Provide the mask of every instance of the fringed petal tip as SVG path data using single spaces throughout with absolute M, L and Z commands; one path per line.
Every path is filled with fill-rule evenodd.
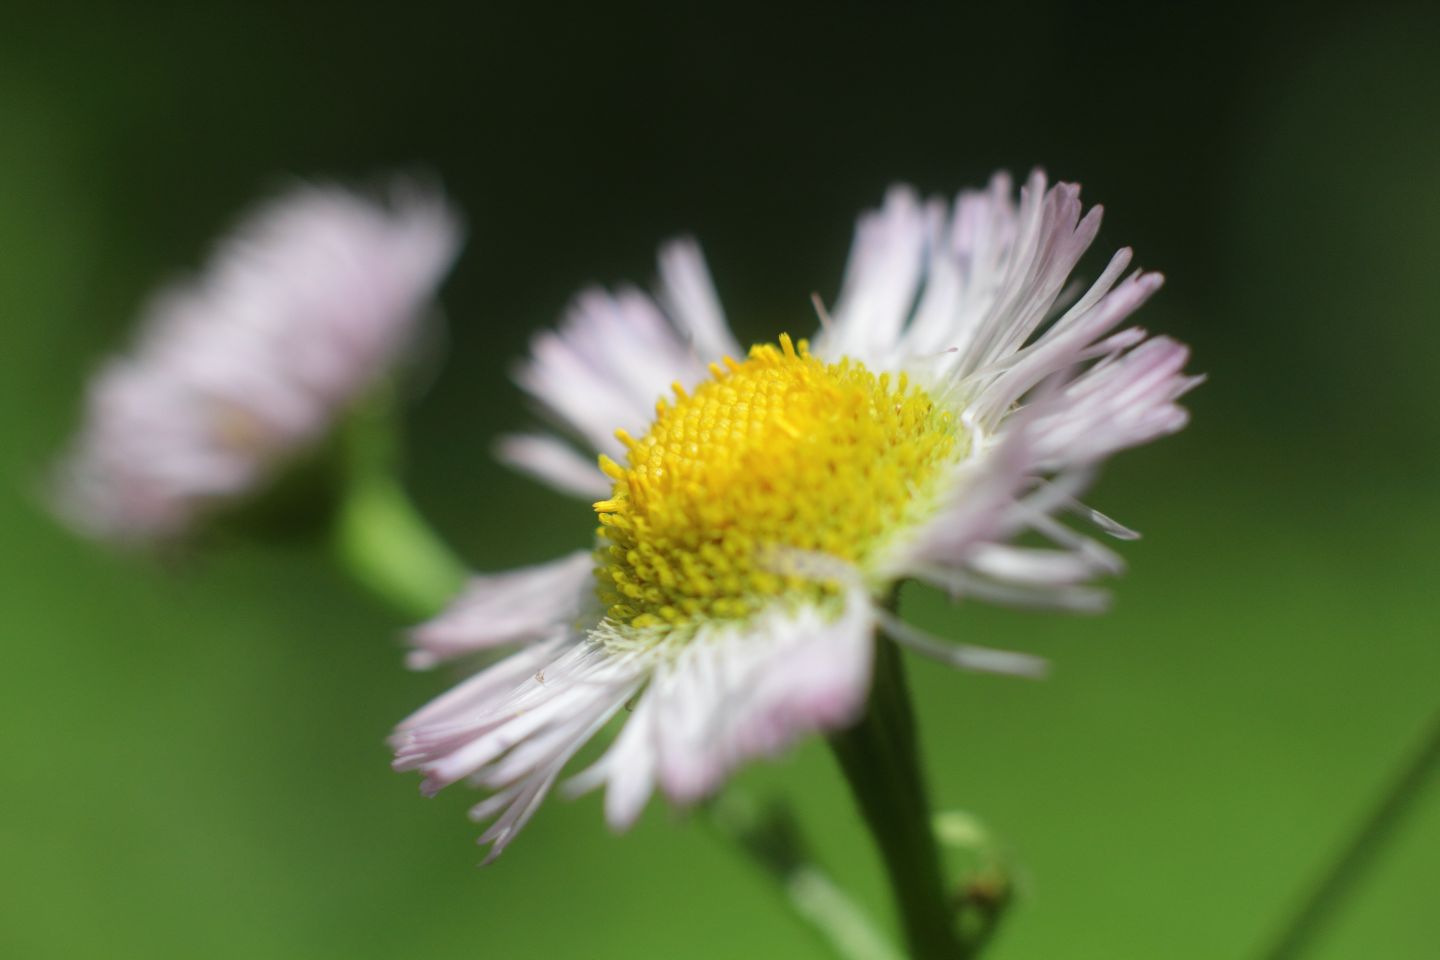
M 612 654 L 591 640 L 551 641 L 524 649 L 493 665 L 407 720 L 392 738 L 398 768 L 423 771 L 421 791 L 428 796 L 463 779 L 492 793 L 471 811 L 476 820 L 496 819 L 480 838 L 491 846 L 491 858 L 499 854 L 531 817 L 569 759 L 619 711 L 643 682 L 643 668 L 633 657 Z
M 532 341 L 530 354 L 515 370 L 516 381 L 566 431 L 582 441 L 591 452 L 617 457 L 624 455 L 615 435 L 618 428 L 640 434 L 653 415 L 655 402 L 677 382 L 689 388 L 708 376 L 708 364 L 741 351 L 728 326 L 699 248 L 693 240 L 682 239 L 663 246 L 659 259 L 660 281 L 654 298 L 630 286 L 613 292 L 598 287 L 585 290 L 574 299 L 559 329 L 539 333 Z M 512 444 L 504 452 L 505 460 L 566 492 L 578 492 L 599 481 L 585 475 L 560 449 L 538 447 L 533 441 L 517 448 Z

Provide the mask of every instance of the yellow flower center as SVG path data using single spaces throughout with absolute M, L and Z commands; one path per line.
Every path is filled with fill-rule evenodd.
M 782 334 L 779 345 L 756 345 L 742 364 L 731 359 L 710 366 L 712 377 L 687 394 L 677 382 L 675 403 L 660 399 L 653 424 L 641 440 L 616 432 L 628 448 L 627 467 L 601 457 L 601 468 L 615 481 L 611 498 L 594 504 L 600 522 L 597 573 L 600 595 L 612 623 L 636 628 L 685 628 L 710 619 L 744 619 L 781 595 L 820 600 L 836 586 L 784 571 L 786 551 L 820 552 L 865 569 L 884 545 L 930 506 L 942 466 L 961 454 L 964 437 L 950 412 L 905 378 L 873 373 L 857 362 L 824 363 Z

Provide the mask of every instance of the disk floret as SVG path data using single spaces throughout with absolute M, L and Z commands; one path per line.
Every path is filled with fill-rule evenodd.
M 594 505 L 600 522 L 597 570 L 600 596 L 612 625 L 636 628 L 692 627 L 708 620 L 741 620 L 782 595 L 814 601 L 835 587 L 787 569 L 786 557 L 820 553 L 865 570 L 884 545 L 932 503 L 941 468 L 961 454 L 964 439 L 951 412 L 902 375 L 876 374 L 849 358 L 828 365 L 810 354 L 806 343 L 781 335 L 778 345 L 756 345 L 743 363 L 730 358 L 710 366 L 712 376 L 689 393 L 675 383 L 675 400 L 660 399 L 650 431 L 638 440 L 621 431 L 617 433 L 628 449 L 625 467 L 603 456 L 600 467 L 615 481 L 611 497 Z

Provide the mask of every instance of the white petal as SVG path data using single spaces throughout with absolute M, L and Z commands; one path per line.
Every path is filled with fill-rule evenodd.
M 833 325 L 816 338 L 816 354 L 833 360 L 845 355 L 882 366 L 894 351 L 894 347 L 913 308 L 924 277 L 928 251 L 934 247 L 943 213 L 936 204 L 923 205 L 913 188 L 899 184 L 888 191 L 882 209 L 863 215 L 858 223 L 839 298 L 831 314 Z
M 531 356 L 517 369 L 516 380 L 547 410 L 595 451 L 619 458 L 624 450 L 614 433 L 621 428 L 639 437 L 652 421 L 657 401 L 677 383 L 688 389 L 708 377 L 708 364 L 740 350 L 729 332 L 698 247 L 692 241 L 678 241 L 661 249 L 661 299 L 668 313 L 639 290 L 623 289 L 614 294 L 595 288 L 579 294 L 559 330 L 540 334 L 532 343 Z
M 982 544 L 973 552 L 969 566 L 977 572 L 994 579 L 1044 586 L 1063 586 L 1087 581 L 1103 573 L 1117 572 L 1112 567 L 1081 551 L 1015 547 L 1003 544 Z
M 412 631 L 410 637 L 415 649 L 408 658 L 412 668 L 426 668 L 457 656 L 502 645 L 531 642 L 568 629 L 593 591 L 593 554 L 583 549 L 554 561 L 503 573 L 471 577 L 461 595 L 439 616 Z
M 1044 176 L 1036 171 L 1021 192 L 1018 235 L 1003 265 L 1003 278 L 998 282 L 996 298 L 983 315 L 954 372 L 963 377 L 1016 351 L 1051 314 L 1075 266 L 1098 232 L 1102 208 L 1096 207 L 1082 218 L 1078 185 L 1061 183 L 1046 192 Z
M 1066 371 L 1082 361 L 1092 345 L 1142 305 L 1163 284 L 1163 277 L 1156 273 L 1144 274 L 1136 273 L 1100 299 L 1093 305 L 1082 310 L 1079 303 L 1038 341 L 1013 356 L 1006 370 L 991 383 L 974 406 L 972 417 L 994 430 L 1020 398 L 1047 378 Z
M 1022 653 L 951 642 L 924 632 L 885 610 L 879 608 L 876 613 L 884 632 L 893 640 L 915 651 L 951 666 L 972 671 L 1036 678 L 1044 676 L 1048 670 L 1048 662 L 1041 658 Z
M 1139 540 L 1142 536 L 1140 532 L 1122 524 L 1109 516 L 1084 504 L 1072 499 L 1065 504 L 1066 509 L 1077 514 L 1085 519 L 1112 538 L 1120 540 Z
M 956 598 L 969 596 L 999 605 L 1036 609 L 1061 610 L 1077 613 L 1100 613 L 1108 607 L 1109 596 L 1106 591 L 1096 588 L 1072 585 L 1037 584 L 1025 579 L 1002 581 L 974 575 L 963 569 L 935 566 L 915 568 L 912 573 L 917 580 L 945 590 Z
M 533 476 L 560 492 L 586 500 L 594 500 L 608 496 L 613 484 L 599 468 L 593 459 L 588 459 L 577 452 L 572 445 L 556 437 L 544 434 L 529 433 L 508 435 L 500 438 L 496 448 L 498 458 L 509 465 Z
M 1130 262 L 1130 250 L 1122 249 L 1085 294 L 1046 329 L 1069 295 L 1070 274 L 1099 231 L 1101 207 L 1085 213 L 1076 184 L 1062 183 L 1048 189 L 1044 175 L 1037 171 L 1021 191 L 1018 209 L 1013 203 L 1009 178 L 997 174 L 985 192 L 962 192 L 948 215 L 935 200 L 923 204 L 909 187 L 892 188 L 881 210 L 861 216 L 832 326 L 817 336 L 817 353 L 830 359 L 851 355 L 876 368 L 905 368 L 935 389 L 963 380 L 965 394 L 985 393 L 969 412 L 973 420 L 992 432 L 1017 399 L 1045 378 L 1095 355 L 1097 341 L 1127 317 L 1161 283 L 1158 274 L 1141 275 L 1112 290 Z M 1100 353 L 1120 349 L 1120 342 L 1111 342 Z M 1126 334 L 1125 345 L 1133 345 L 1138 337 Z
M 833 618 L 811 606 L 763 616 L 748 627 L 717 627 L 696 637 L 671 662 L 660 665 L 645 699 L 654 699 L 654 749 L 658 752 L 658 783 L 673 801 L 688 804 L 712 793 L 732 771 L 751 758 L 774 755 L 809 733 L 840 728 L 854 721 L 865 706 L 872 664 L 872 603 L 858 586 L 845 597 L 843 614 Z
M 867 699 L 872 661 L 872 602 L 847 567 L 848 589 L 840 616 L 808 606 L 787 612 L 775 609 L 747 625 L 711 625 L 678 649 L 659 653 L 649 684 L 614 744 L 595 764 L 573 780 L 567 789 L 576 794 L 606 784 L 606 817 L 613 829 L 624 830 L 636 820 L 658 781 L 672 801 L 691 803 L 715 791 L 727 775 L 749 759 L 777 754 L 807 733 L 841 728 L 856 720 Z
M 521 683 L 538 672 L 568 645 L 565 637 L 524 648 L 485 668 L 427 704 L 400 723 L 390 741 L 397 749 L 409 746 L 415 739 L 411 732 L 424 728 L 432 737 L 436 731 L 464 723 L 467 718 L 495 712 Z
M 487 863 L 503 850 L 535 812 L 569 759 L 619 711 L 643 681 L 648 665 L 641 656 L 613 654 L 597 643 L 587 640 L 560 646 L 546 645 L 524 649 L 464 685 L 479 684 L 458 697 L 453 694 L 410 719 L 394 736 L 399 769 L 418 769 L 427 774 L 423 789 L 429 795 L 463 778 L 492 790 L 494 795 L 471 811 L 476 820 L 499 815 L 480 840 L 493 845 Z
M 703 370 L 651 300 L 634 290 L 613 295 L 601 290 L 590 290 L 578 296 L 560 329 L 539 334 L 532 343 L 531 357 L 516 371 L 517 382 L 596 451 L 619 457 L 623 447 L 613 435 L 618 428 L 641 434 L 653 416 L 655 404 L 675 380 L 693 379 Z
M 613 744 L 603 757 L 567 785 L 567 792 L 576 795 L 607 784 L 604 802 L 606 821 L 614 831 L 627 830 L 640 815 L 654 788 L 657 762 L 656 735 L 654 724 L 656 713 L 655 698 L 642 695 Z
M 1028 434 L 1018 424 L 1004 436 L 982 446 L 981 450 L 960 464 L 946 481 L 935 511 L 921 528 L 899 543 L 897 558 L 891 562 L 903 571 L 928 564 L 965 565 L 978 546 L 1012 532 L 1016 525 L 1015 506 L 1034 465 L 1033 444 Z
M 1185 376 L 1182 371 L 1188 357 L 1187 347 L 1167 338 L 1153 338 L 1102 367 L 1097 366 L 1077 377 L 1061 393 L 1036 405 L 1034 431 L 1037 458 L 1044 464 L 1065 465 L 1087 463 L 1181 429 L 1188 421 L 1188 413 L 1174 402 L 1204 378 Z
M 1051 514 L 1071 506 L 1075 494 L 1084 489 L 1094 474 L 1089 468 L 1071 468 L 1045 482 L 1040 482 L 1039 419 L 1053 391 L 1008 423 L 1006 431 L 967 460 L 950 479 L 935 513 L 907 538 L 901 539 L 888 567 L 893 578 L 911 576 L 949 591 L 954 596 L 968 595 L 998 603 L 1091 612 L 1103 609 L 1109 599 L 1104 592 L 1080 586 L 1084 581 L 1123 570 L 1121 558 L 1099 544 L 1060 525 Z M 1060 549 L 1021 548 L 1006 542 L 1028 530 L 1037 530 Z
M 1015 212 L 1010 178 L 1002 173 L 995 175 L 985 191 L 964 191 L 957 197 L 940 241 L 933 246 L 923 297 L 899 347 L 899 355 L 913 358 L 952 352 L 954 361 L 963 357 L 986 314 L 998 295 L 1005 261 L 1016 234 Z
M 661 282 L 660 299 L 679 329 L 685 333 L 697 356 L 704 363 L 719 361 L 728 356 L 740 358 L 741 348 L 729 328 L 702 253 L 697 241 L 687 238 L 669 242 L 661 250 L 659 260 Z

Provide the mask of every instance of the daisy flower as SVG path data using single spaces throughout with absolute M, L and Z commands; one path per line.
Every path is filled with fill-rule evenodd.
M 811 342 L 780 336 L 744 352 L 729 331 L 699 248 L 687 240 L 662 249 L 657 293 L 589 291 L 580 295 L 560 329 L 538 335 L 517 379 L 565 434 L 529 433 L 502 440 L 501 457 L 561 491 L 592 499 L 599 527 L 592 544 L 547 564 L 473 579 L 451 608 L 413 633 L 412 666 L 427 667 L 478 651 L 518 647 L 404 721 L 393 736 L 397 769 L 422 771 L 427 795 L 463 779 L 490 792 L 473 810 L 493 860 L 526 824 L 574 754 L 624 710 L 629 712 L 607 753 L 569 783 L 576 792 L 603 786 L 606 819 L 617 830 L 631 825 L 656 788 L 682 806 L 711 795 L 742 762 L 780 751 L 806 734 L 844 729 L 863 715 L 874 666 L 877 633 L 961 667 L 1033 674 L 1043 665 L 1032 657 L 944 642 L 901 622 L 889 606 L 896 584 L 912 578 L 958 594 L 1084 610 L 1104 601 L 1089 581 L 1120 570 L 1120 558 L 1093 537 L 1061 521 L 1067 515 L 1122 540 L 1134 534 L 1073 499 L 1106 456 L 1181 429 L 1188 417 L 1175 401 L 1199 380 L 1183 373 L 1187 348 L 1122 323 L 1161 285 L 1161 275 L 1129 270 L 1131 251 L 1120 250 L 1088 289 L 1069 289 L 1070 275 L 1098 232 L 1101 209 L 1083 211 L 1078 188 L 1035 173 L 1015 198 L 1005 175 L 949 204 L 898 186 L 860 220 L 838 300 Z
M 255 491 L 286 462 L 324 436 L 352 403 L 386 373 L 413 332 L 459 249 L 459 221 L 440 196 L 409 181 L 395 181 L 384 198 L 374 199 L 334 186 L 300 185 L 254 211 L 220 242 L 203 272 L 162 289 L 144 311 L 138 340 L 127 354 L 109 360 L 90 384 L 83 425 L 58 470 L 58 510 L 75 528 L 100 539 L 126 543 L 167 541 L 187 533 L 205 513 Z

